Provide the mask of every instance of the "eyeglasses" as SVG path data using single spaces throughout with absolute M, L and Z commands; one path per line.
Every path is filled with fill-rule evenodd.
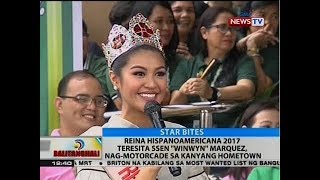
M 100 96 L 93 98 L 89 97 L 91 96 L 82 95 L 78 95 L 73 97 L 71 96 L 60 96 L 58 97 L 65 98 L 70 98 L 81 104 L 88 106 L 92 103 L 93 100 L 95 104 L 98 108 L 99 107 L 103 108 L 107 106 L 107 102 L 105 98 Z
M 216 25 L 211 25 L 207 27 L 209 28 L 216 27 L 218 30 L 219 31 L 224 34 L 228 32 L 229 30 L 231 33 L 235 33 L 238 29 L 239 28 L 233 28 L 235 27 L 230 28 L 227 24 L 220 24 Z

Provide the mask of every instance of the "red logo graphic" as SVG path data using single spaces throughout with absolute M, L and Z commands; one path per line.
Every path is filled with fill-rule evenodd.
M 128 180 L 135 179 L 136 175 L 140 172 L 140 169 L 137 167 L 127 167 L 125 168 L 118 172 L 118 173 L 121 177 L 121 174 L 125 174 L 122 176 L 122 180 Z M 132 168 L 134 169 L 131 169 Z
M 259 26 L 264 26 L 264 18 L 259 18 L 243 17 L 232 17 L 234 18 L 229 18 L 228 23 L 230 27 L 242 27 Z

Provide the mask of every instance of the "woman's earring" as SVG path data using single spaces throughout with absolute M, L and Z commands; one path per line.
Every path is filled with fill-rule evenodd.
M 114 84 L 113 89 L 117 91 L 118 89 L 116 85 L 115 86 Z

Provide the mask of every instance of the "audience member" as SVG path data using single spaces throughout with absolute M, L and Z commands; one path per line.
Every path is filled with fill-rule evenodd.
M 240 123 L 236 125 L 236 127 L 251 128 L 278 128 L 279 126 L 280 119 L 279 108 L 279 104 L 277 100 L 275 99 L 268 99 L 266 100 L 257 100 L 251 103 L 245 111 L 242 116 L 240 120 Z M 252 168 L 253 167 L 233 167 L 228 170 L 227 176 L 224 177 L 223 180 L 245 180 L 247 179 L 249 174 L 251 174 Z M 261 174 L 259 171 L 252 173 L 257 175 L 250 175 L 253 176 L 260 176 Z M 267 176 L 264 178 L 269 179 L 266 177 L 270 177 L 271 176 Z
M 184 57 L 186 58 L 184 59 L 189 59 L 193 58 L 189 50 L 189 47 L 192 47 L 192 40 L 194 36 L 195 16 L 195 10 L 194 6 L 193 1 L 169 1 L 170 4 L 172 9 L 176 24 L 177 24 L 179 39 L 179 44 L 176 51 L 177 53 L 178 54 Z
M 106 111 L 111 111 L 116 109 L 115 105 L 111 99 L 107 85 L 108 81 L 108 74 L 107 63 L 104 55 L 103 57 L 97 55 L 93 52 L 89 51 L 89 45 L 90 43 L 87 30 L 87 26 L 84 20 L 83 22 L 83 68 L 86 69 L 97 77 L 102 86 L 104 95 L 106 99 L 108 102 L 108 106 L 106 107 Z
M 252 9 L 251 17 L 260 17 L 264 18 L 265 25 L 262 27 L 256 27 L 252 26 L 247 29 L 246 36 L 240 40 L 237 44 L 238 49 L 241 50 L 246 51 L 248 55 L 252 58 L 255 65 L 257 76 L 257 90 L 256 95 L 260 96 L 265 94 L 272 90 L 274 91 L 275 96 L 279 94 L 278 89 L 273 90 L 274 86 L 278 84 L 279 78 L 279 46 L 278 42 L 279 16 L 279 1 L 253 1 L 251 4 L 251 11 Z
M 279 112 L 279 104 L 276 98 L 272 98 L 270 99 L 253 101 L 245 111 L 242 116 L 239 125 L 239 127 L 260 128 L 278 128 L 279 126 L 280 119 Z
M 101 84 L 104 91 L 104 93 L 109 94 L 107 93 L 108 91 L 106 85 L 106 79 L 105 81 L 106 75 L 106 70 L 107 66 L 106 61 L 104 57 L 100 57 L 89 51 L 89 41 L 88 37 L 87 26 L 85 22 L 83 20 L 83 68 L 94 74 L 99 80 L 99 81 Z
M 101 85 L 98 80 L 94 75 L 89 72 L 85 70 L 78 70 L 70 73 L 63 77 L 58 86 L 58 95 L 55 100 L 55 106 L 57 111 L 59 115 L 60 123 L 60 128 L 52 130 L 51 136 L 64 136 L 62 137 L 78 136 L 93 126 L 99 126 L 104 125 L 105 121 L 103 117 L 104 110 L 106 105 L 106 101 L 103 97 L 103 91 Z M 66 179 L 70 180 L 75 179 L 75 176 L 72 167 L 40 167 L 40 180 L 59 179 Z
M 201 17 L 196 32 L 197 34 L 195 38 L 199 40 L 197 52 L 194 60 L 184 61 L 180 61 L 176 71 L 170 83 L 170 87 L 173 92 L 172 93 L 170 104 L 187 104 L 192 102 L 207 101 L 238 101 L 236 102 L 248 101 L 254 97 L 255 90 L 256 76 L 254 64 L 247 56 L 241 56 L 238 52 L 235 46 L 236 38 L 236 29 L 228 27 L 228 19 L 236 15 L 231 10 L 221 7 L 216 7 L 214 8 L 208 8 Z M 240 107 L 225 113 L 218 113 L 214 114 L 215 124 L 218 127 L 231 127 L 234 123 L 237 117 L 242 111 Z M 199 78 L 203 71 L 214 58 L 216 61 L 214 67 L 208 76 L 203 79 Z
M 82 21 L 83 25 L 82 23 L 83 31 L 83 37 L 87 42 L 88 40 L 88 47 L 85 47 L 88 49 L 85 49 L 87 53 L 93 54 L 100 57 L 104 57 L 103 51 L 102 50 L 100 46 L 95 42 L 90 40 L 89 37 L 88 28 L 84 20 Z M 85 56 L 84 56 L 83 57 L 85 61 Z M 85 55 L 85 52 L 84 54 Z

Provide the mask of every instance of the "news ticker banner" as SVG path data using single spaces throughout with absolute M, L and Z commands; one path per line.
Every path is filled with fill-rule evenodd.
M 103 165 L 110 166 L 193 166 L 197 165 L 214 167 L 215 166 L 276 166 L 280 165 L 280 143 L 279 128 L 212 128 L 200 129 L 178 128 L 171 129 L 141 128 L 104 128 L 102 141 L 103 147 Z
M 280 144 L 279 129 L 268 128 L 264 129 L 260 128 L 210 128 L 202 129 L 176 128 L 172 129 L 168 128 L 163 129 L 147 128 L 104 128 L 102 141 L 100 137 L 51 138 L 53 137 L 40 138 L 40 165 L 43 166 L 193 166 L 198 165 L 211 167 L 232 166 L 246 167 L 251 166 L 280 166 Z

